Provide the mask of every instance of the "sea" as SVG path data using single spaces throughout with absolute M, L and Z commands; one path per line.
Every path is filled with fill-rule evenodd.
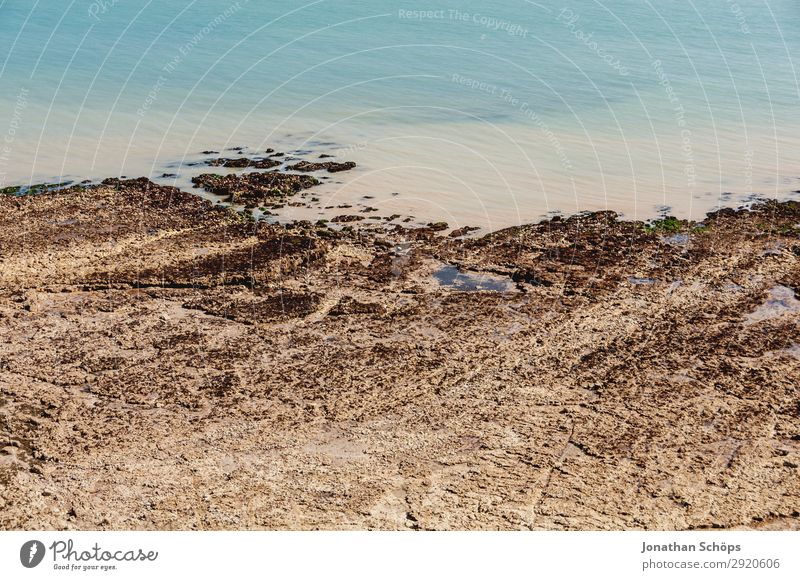
M 311 208 L 285 208 L 283 218 L 323 216 L 341 206 L 367 204 L 386 214 L 409 216 L 421 223 L 433 220 L 492 229 L 583 211 L 613 210 L 630 219 L 650 219 L 664 214 L 699 219 L 717 207 L 738 207 L 762 198 L 800 199 L 800 2 L 796 0 L 597 0 L 549 1 L 235 0 L 0 0 L 0 186 L 144 176 L 192 191 L 191 177 L 209 169 L 201 164 L 208 156 L 261 155 L 268 147 L 286 153 L 289 159 L 316 160 L 321 155 L 358 163 L 356 170 L 334 174 L 314 191 L 318 204 Z

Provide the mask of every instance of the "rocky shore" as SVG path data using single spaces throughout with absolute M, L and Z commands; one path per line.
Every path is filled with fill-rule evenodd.
M 4 529 L 800 529 L 800 203 L 764 202 L 744 211 L 721 210 L 698 224 L 668 218 L 650 223 L 622 221 L 612 212 L 582 214 L 470 237 L 441 223 L 412 229 L 380 219 L 344 220 L 339 224 L 268 224 L 175 189 L 137 178 L 29 195 L 0 195 L 0 527 Z M 198 185 L 247 205 L 270 202 L 315 185 L 313 176 L 268 172 L 198 178 Z M 221 166 L 254 167 L 251 162 L 222 159 Z

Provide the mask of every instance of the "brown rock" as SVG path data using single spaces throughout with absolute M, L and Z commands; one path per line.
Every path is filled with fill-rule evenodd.
M 326 170 L 330 173 L 334 173 L 349 170 L 355 168 L 356 164 L 353 162 L 345 162 L 341 163 L 331 162 L 321 162 L 314 163 L 306 161 L 302 161 L 294 165 L 288 167 L 287 169 L 304 172 L 310 172 Z

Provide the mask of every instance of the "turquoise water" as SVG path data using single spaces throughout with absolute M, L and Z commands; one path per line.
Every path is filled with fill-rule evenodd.
M 153 175 L 176 171 L 183 186 L 200 151 L 236 146 L 322 152 L 357 161 L 361 169 L 326 185 L 324 204 L 373 196 L 372 204 L 386 210 L 489 227 L 534 219 L 548 212 L 611 208 L 639 218 L 665 211 L 696 216 L 718 205 L 736 205 L 753 193 L 784 196 L 800 188 L 799 85 L 800 7 L 796 0 L 749 1 L 705 0 L 532 2 L 525 0 L 497 2 L 290 1 L 270 2 L 99 0 L 0 0 L 0 184 L 127 175 Z

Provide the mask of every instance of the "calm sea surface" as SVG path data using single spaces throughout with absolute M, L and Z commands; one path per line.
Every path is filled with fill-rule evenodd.
M 517 0 L 499 2 L 287 1 L 0 0 L 0 185 L 42 181 L 177 173 L 179 177 L 161 181 L 186 187 L 203 150 L 245 146 L 256 152 L 270 146 L 309 159 L 324 153 L 360 163 L 358 171 L 338 175 L 320 188 L 321 206 L 373 197 L 368 202 L 382 211 L 490 228 L 535 220 L 548 213 L 611 208 L 641 219 L 665 212 L 696 217 L 719 205 L 738 205 L 756 195 L 787 197 L 800 188 L 800 3 L 796 0 L 622 0 L 558 2 Z

